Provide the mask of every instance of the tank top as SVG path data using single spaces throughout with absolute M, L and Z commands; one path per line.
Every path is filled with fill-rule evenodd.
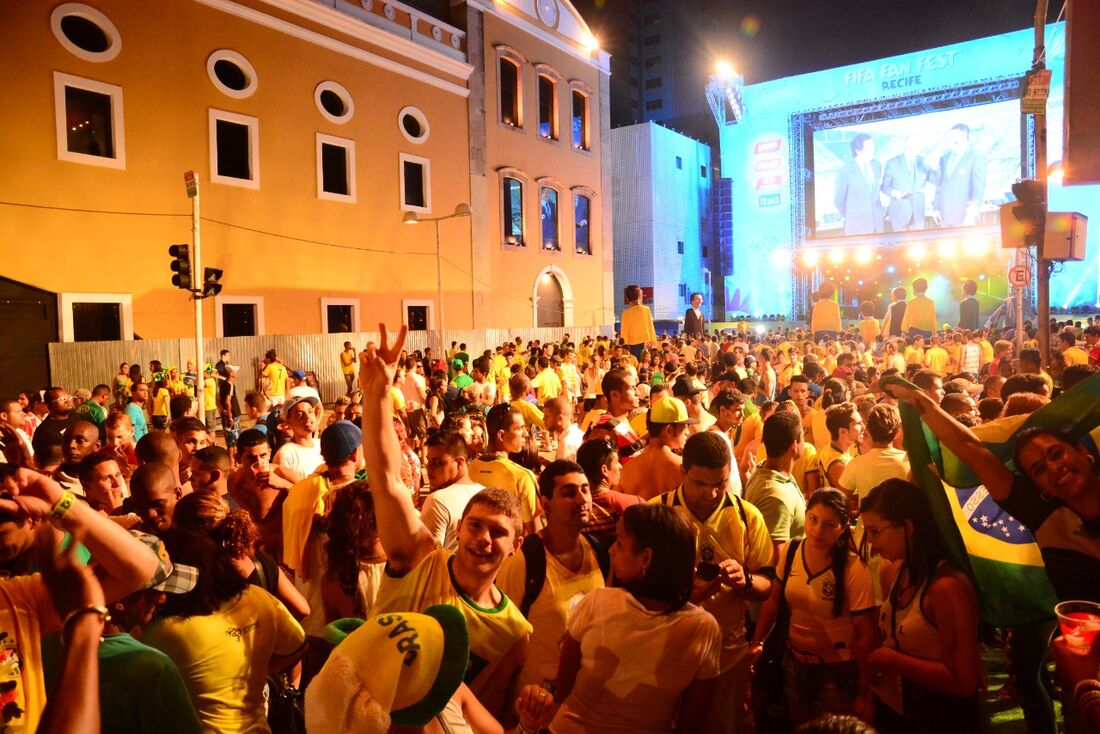
M 899 606 L 895 593 L 900 575 L 895 579 L 887 596 L 880 610 L 880 626 L 885 640 L 884 644 L 913 657 L 931 661 L 942 661 L 943 653 L 936 626 L 924 614 L 922 606 L 931 580 L 942 567 L 942 562 L 924 583 L 905 606 Z
M 889 307 L 889 312 L 890 322 L 888 336 L 893 337 L 901 336 L 901 327 L 906 308 L 906 301 L 893 302 Z

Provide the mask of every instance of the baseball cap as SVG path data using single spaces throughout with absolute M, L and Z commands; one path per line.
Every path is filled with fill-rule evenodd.
M 320 439 L 320 448 L 322 456 L 326 462 L 343 460 L 352 454 L 362 443 L 362 433 L 359 427 L 347 420 L 340 420 L 327 427 L 322 433 Z
M 674 382 L 672 388 L 672 393 L 675 397 L 679 398 L 692 396 L 702 392 L 704 390 L 698 387 L 691 379 L 685 375 L 681 375 Z
M 469 634 L 463 613 L 451 605 L 434 605 L 419 613 L 406 612 L 378 616 L 365 620 L 338 619 L 324 629 L 324 639 L 336 645 L 329 659 L 309 687 L 306 696 L 306 723 L 308 731 L 359 731 L 362 727 L 353 725 L 352 718 L 375 706 L 388 715 L 393 725 L 423 727 L 444 708 L 463 680 L 469 660 Z
M 196 567 L 183 564 L 173 564 L 163 543 L 159 537 L 131 529 L 130 533 L 152 550 L 157 558 L 158 566 L 153 576 L 142 588 L 146 590 L 154 590 L 172 594 L 181 594 L 186 593 L 194 589 L 197 583 L 199 571 Z
M 653 402 L 649 410 L 649 421 L 655 424 L 681 424 L 686 425 L 697 424 L 699 421 L 688 416 L 686 407 L 682 400 L 675 397 L 663 397 Z
M 306 375 L 305 371 L 300 369 L 296 369 L 290 373 L 294 379 L 301 380 L 305 379 Z
M 284 420 L 290 413 L 293 408 L 299 404 L 304 402 L 315 408 L 320 405 L 318 399 L 311 396 L 299 396 L 295 397 L 292 397 L 286 400 L 282 408 L 282 415 Z
M 462 369 L 465 364 L 461 359 L 457 358 L 451 361 L 451 367 L 454 369 Z

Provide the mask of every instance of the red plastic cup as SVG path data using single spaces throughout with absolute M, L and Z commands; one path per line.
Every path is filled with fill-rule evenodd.
M 1062 633 L 1066 641 L 1067 646 L 1078 652 L 1087 652 L 1091 647 L 1094 639 L 1100 631 L 1100 604 L 1087 601 L 1065 601 L 1056 605 L 1055 610 Z

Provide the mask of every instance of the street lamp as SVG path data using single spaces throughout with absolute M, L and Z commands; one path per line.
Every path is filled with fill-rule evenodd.
M 404 224 L 418 224 L 422 222 L 433 222 L 435 225 L 437 265 L 437 287 L 438 309 L 439 316 L 438 321 L 438 329 L 442 346 L 441 351 L 445 350 L 444 329 L 444 315 L 442 269 L 442 259 L 440 239 L 440 222 L 448 219 L 471 216 L 472 212 L 470 206 L 465 203 L 460 203 L 455 206 L 452 214 L 438 217 L 422 218 L 415 212 L 406 212 L 402 220 Z

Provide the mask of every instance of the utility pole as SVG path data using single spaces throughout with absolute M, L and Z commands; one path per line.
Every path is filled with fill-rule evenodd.
M 1049 293 L 1050 261 L 1043 257 L 1046 213 L 1049 207 L 1047 201 L 1047 139 L 1046 94 L 1043 94 L 1040 107 L 1033 113 L 1036 142 L 1035 174 L 1043 193 L 1043 202 L 1037 227 L 1039 244 L 1036 249 L 1037 321 L 1039 347 L 1042 365 L 1049 368 L 1050 350 L 1050 297 Z M 1045 71 L 1045 27 L 1048 10 L 1048 0 L 1037 0 L 1034 22 L 1035 39 L 1032 69 L 1028 77 L 1028 87 L 1032 86 L 1039 77 L 1045 77 L 1047 90 L 1049 86 L 1050 71 Z M 1018 329 L 1022 327 L 1022 322 L 1018 322 Z
M 201 253 L 200 226 L 200 200 L 198 175 L 193 171 L 187 171 L 184 175 L 187 194 L 192 203 L 192 231 L 193 239 L 192 248 L 193 258 L 192 269 L 193 277 L 198 283 L 202 284 Z M 196 371 L 196 397 L 200 397 L 204 388 L 205 370 L 203 332 L 203 284 L 198 289 L 192 294 L 195 311 Z

